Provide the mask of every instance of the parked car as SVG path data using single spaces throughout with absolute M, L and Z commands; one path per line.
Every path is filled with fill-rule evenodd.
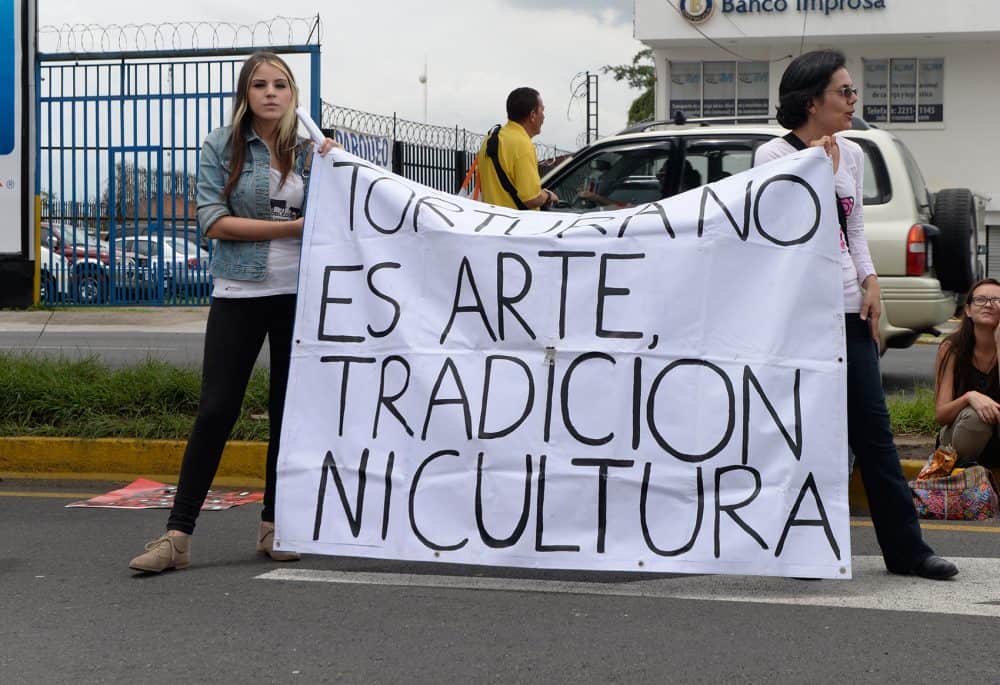
M 67 222 L 45 222 L 41 224 L 41 244 L 50 254 L 45 261 L 66 262 L 60 270 L 67 275 L 65 282 L 58 286 L 59 301 L 83 304 L 102 304 L 112 301 L 138 303 L 168 301 L 203 301 L 211 294 L 211 281 L 209 273 L 209 252 L 181 235 L 162 237 L 162 264 L 160 258 L 160 238 L 145 234 L 120 236 L 112 243 Z M 52 286 L 47 278 L 45 286 Z M 46 301 L 55 301 L 46 296 Z
M 864 208 L 867 239 L 880 282 L 883 304 L 881 349 L 909 347 L 924 332 L 932 332 L 954 314 L 963 296 L 984 271 L 978 255 L 980 236 L 984 235 L 984 200 L 966 188 L 952 188 L 929 193 L 917 163 L 902 141 L 889 132 L 856 120 L 853 129 L 841 134 L 858 143 L 865 153 Z M 559 195 L 561 211 L 593 211 L 602 207 L 633 205 L 672 195 L 750 169 L 757 146 L 788 131 L 775 125 L 693 121 L 680 123 L 652 122 L 603 139 L 583 148 L 545 176 L 541 184 Z M 649 179 L 659 180 L 654 190 Z
M 185 240 L 179 237 L 173 239 L 169 236 L 164 237 L 164 261 L 171 264 L 173 280 L 173 295 L 178 298 L 185 297 L 207 297 L 211 292 L 211 279 L 209 270 L 210 252 L 189 240 Z
M 60 285 L 58 300 L 71 303 L 94 304 L 107 302 L 110 294 L 108 268 L 111 256 L 109 243 L 100 239 L 82 227 L 77 227 L 65 221 L 55 223 L 47 221 L 41 223 L 41 246 L 50 255 L 41 262 L 44 270 L 46 263 L 59 264 L 58 268 L 50 269 L 50 275 L 54 276 L 56 271 L 66 274 L 66 281 Z M 43 298 L 51 302 L 52 298 Z
M 51 250 L 47 245 L 43 243 L 38 257 L 40 270 L 40 301 L 45 304 L 60 304 L 70 302 L 73 296 L 72 263 L 65 259 L 59 251 Z
M 126 252 L 113 252 L 112 243 L 87 235 L 64 234 L 64 238 L 51 241 L 59 246 L 58 251 L 70 266 L 71 301 L 81 304 L 104 304 L 114 299 L 119 302 L 141 302 L 155 299 L 158 295 L 156 278 L 158 273 L 164 278 L 170 277 L 158 269 L 155 263 L 151 267 L 143 260 L 136 260 Z M 170 291 L 170 284 L 166 282 L 166 292 Z
M 69 237 L 57 243 L 58 251 L 70 266 L 71 296 L 74 302 L 82 304 L 98 304 L 107 302 L 110 297 L 110 287 L 109 268 L 111 256 L 109 243 L 90 236 L 78 236 L 71 241 Z
M 164 295 L 168 298 L 174 297 L 183 298 L 207 296 L 210 292 L 209 253 L 191 242 L 180 238 L 174 239 L 170 236 L 165 236 L 162 241 L 162 264 L 160 256 L 161 245 L 159 239 L 150 235 L 121 237 L 115 240 L 116 256 L 122 265 L 130 265 L 140 286 L 151 292 L 156 290 L 155 274 L 162 274 L 164 286 Z

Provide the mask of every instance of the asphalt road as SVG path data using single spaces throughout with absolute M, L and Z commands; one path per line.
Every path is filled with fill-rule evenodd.
M 0 331 L 0 351 L 11 353 L 27 353 L 50 357 L 83 358 L 95 356 L 106 363 L 116 367 L 132 365 L 150 358 L 161 360 L 180 366 L 201 367 L 203 333 L 172 333 L 133 331 L 123 332 L 84 331 L 45 333 L 40 337 L 33 332 L 11 331 Z
M 47 357 L 62 357 L 74 359 L 95 357 L 114 367 L 130 366 L 150 358 L 164 361 L 177 366 L 200 368 L 202 360 L 204 340 L 204 332 L 124 331 L 79 330 L 69 331 L 45 331 L 40 335 L 34 331 L 0 330 L 0 352 L 36 354 Z M 270 363 L 266 342 L 258 359 L 258 365 L 265 367 Z
M 0 514 L 5 522 L 0 551 L 0 683 L 342 682 L 347 683 L 731 683 L 935 682 L 942 676 L 980 683 L 1000 683 L 1000 671 L 987 638 L 1000 630 L 1000 523 L 925 524 L 925 535 L 938 552 L 958 560 L 963 570 L 956 582 L 939 583 L 885 574 L 869 521 L 856 519 L 852 528 L 854 581 L 806 581 L 767 578 L 541 571 L 316 557 L 293 564 L 274 564 L 253 554 L 258 506 L 204 514 L 193 545 L 194 565 L 188 570 L 151 577 L 133 575 L 126 562 L 161 531 L 167 512 L 64 509 L 65 502 L 110 489 L 114 484 L 0 481 Z M 200 365 L 202 334 L 195 324 L 149 331 L 65 325 L 32 330 L 0 327 L 0 349 L 66 356 L 96 355 L 117 366 L 152 357 L 187 366 Z M 883 357 L 886 386 L 891 390 L 929 382 L 936 346 L 921 345 Z
M 932 387 L 934 383 L 934 365 L 938 348 L 937 344 L 916 344 L 907 349 L 899 350 L 889 350 L 881 359 L 881 365 L 883 384 L 887 392 L 911 392 L 915 386 L 923 386 Z
M 804 581 L 739 577 L 549 572 L 311 557 L 294 564 L 278 564 L 257 558 L 252 550 L 258 506 L 203 514 L 193 545 L 193 563 L 190 569 L 145 578 L 128 571 L 126 561 L 161 531 L 167 512 L 62 508 L 75 493 L 38 493 L 38 482 L 0 482 L 0 516 L 5 522 L 0 544 L 0 672 L 4 683 L 342 682 L 347 683 L 833 683 L 937 682 L 942 678 L 987 684 L 1000 682 L 993 640 L 1000 629 L 1000 529 L 967 522 L 924 531 L 938 552 L 959 559 L 964 571 L 957 580 L 941 583 L 885 574 L 878 557 L 872 529 L 861 519 L 853 526 L 854 581 Z M 92 483 L 72 487 L 96 491 Z

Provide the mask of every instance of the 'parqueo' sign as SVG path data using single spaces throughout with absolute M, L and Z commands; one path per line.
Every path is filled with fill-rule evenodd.
M 831 164 L 821 150 L 809 150 L 663 201 L 586 214 L 510 210 L 431 190 L 339 150 L 314 163 L 307 206 L 292 358 L 278 469 L 276 546 L 308 553 L 523 567 L 850 577 L 843 323 L 837 218 Z

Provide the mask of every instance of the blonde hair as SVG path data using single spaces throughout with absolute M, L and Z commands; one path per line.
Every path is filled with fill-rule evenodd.
M 274 158 L 276 168 L 281 172 L 281 184 L 284 183 L 293 166 L 295 152 L 298 142 L 297 130 L 298 122 L 295 110 L 299 103 L 299 91 L 293 75 L 287 64 L 276 54 L 263 51 L 254 52 L 244 63 L 239 74 L 234 100 L 231 124 L 230 149 L 230 173 L 222 193 L 228 198 L 238 182 L 246 156 L 246 139 L 252 128 L 254 117 L 248 103 L 248 92 L 253 75 L 261 64 L 267 64 L 281 71 L 287 80 L 292 92 L 292 104 L 284 113 L 278 124 L 274 149 L 270 152 Z

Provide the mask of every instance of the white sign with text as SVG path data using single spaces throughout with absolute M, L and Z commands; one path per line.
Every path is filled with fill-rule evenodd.
M 667 200 L 602 213 L 518 212 L 449 195 L 403 179 L 339 150 L 314 163 L 308 200 L 292 357 L 278 468 L 276 547 L 308 553 L 502 566 L 850 578 L 844 341 L 838 229 L 831 164 L 821 150 L 808 150 Z
M 345 151 L 380 167 L 392 170 L 392 140 L 387 137 L 363 133 L 344 128 L 339 128 L 334 131 L 334 139 L 342 145 Z

